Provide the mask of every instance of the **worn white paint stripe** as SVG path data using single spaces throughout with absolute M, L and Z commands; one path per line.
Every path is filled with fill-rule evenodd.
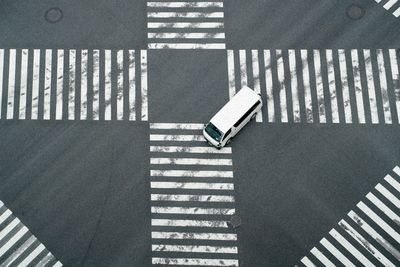
M 56 120 L 61 120 L 63 116 L 63 94 L 64 74 L 64 50 L 60 49 L 57 52 L 57 75 L 56 96 Z
M 99 120 L 99 100 L 100 80 L 100 51 L 98 50 L 93 50 L 93 120 Z
M 282 52 L 281 50 L 276 50 L 277 66 L 277 73 L 278 79 L 280 86 L 279 96 L 280 100 L 281 121 L 281 122 L 286 123 L 288 122 L 287 100 L 286 94 L 285 77 L 284 68 L 284 64 Z
M 149 43 L 148 46 L 149 49 L 225 49 L 225 44 L 223 43 Z
M 14 218 L 12 222 L 8 224 L 5 228 L 2 229 L 2 231 L 0 231 L 0 240 L 1 240 L 12 230 L 20 223 L 20 220 L 18 218 Z
M 398 0 L 389 0 L 383 7 L 387 10 L 389 10 L 393 5 L 397 3 Z
M 327 49 L 326 51 L 327 69 L 328 79 L 328 83 L 330 95 L 330 99 L 332 114 L 332 122 L 335 123 L 340 123 L 339 116 L 338 102 L 337 95 L 337 91 L 335 77 L 334 67 L 333 54 L 331 49 Z
M 392 82 L 394 86 L 395 100 L 399 124 L 400 122 L 400 83 L 399 68 L 397 60 L 396 51 L 395 49 L 389 49 L 390 65 L 391 65 L 392 75 Z M 399 10 L 399 15 L 400 13 L 400 7 Z
M 372 193 L 368 193 L 366 197 L 377 207 L 391 219 L 392 219 L 393 222 L 400 226 L 400 216 L 399 216 L 395 213 L 386 205 L 381 201 L 374 195 Z
M 333 229 L 328 233 L 333 237 L 356 258 L 365 266 L 376 266 L 371 262 L 358 250 L 350 243 L 339 233 L 334 229 Z
M 354 49 L 351 50 L 352 67 L 354 79 L 354 87 L 356 98 L 357 109 L 358 115 L 358 122 L 362 124 L 366 123 L 365 119 L 365 115 L 363 99 L 363 91 L 361 83 L 360 72 L 358 54 L 358 50 Z
M 153 257 L 152 260 L 152 264 L 173 265 L 175 266 L 178 265 L 203 266 L 213 266 L 217 267 L 222 266 L 229 266 L 236 267 L 240 266 L 238 260 L 230 259 L 211 259 L 189 258 L 163 258 Z
M 324 255 L 315 247 L 311 249 L 311 252 L 322 264 L 323 262 L 324 266 L 330 267 L 334 267 L 335 265 Z
M 232 160 L 230 159 L 211 159 L 191 158 L 151 158 L 150 160 L 150 164 L 160 164 L 181 165 L 205 165 L 224 166 L 232 166 Z
M 275 109 L 274 105 L 273 88 L 273 83 L 272 72 L 271 67 L 272 69 L 271 62 L 271 54 L 270 50 L 264 50 L 264 60 L 265 74 L 266 90 L 267 100 L 267 104 L 268 122 L 273 123 L 271 122 L 275 122 Z
M 150 123 L 150 129 L 170 129 L 189 130 L 201 130 L 204 128 L 204 124 L 198 123 Z
M 24 235 L 28 232 L 28 230 L 24 225 L 20 230 L 11 237 L 4 245 L 0 247 L 0 257 L 2 257 L 11 247 L 15 245 L 15 243 L 19 241 L 22 237 Z
M 197 215 L 201 214 L 210 215 L 234 215 L 235 213 L 235 209 L 223 208 L 210 208 L 188 207 L 153 207 L 155 206 L 151 207 L 151 212 L 157 214 L 193 214 Z
M 32 236 L 27 240 L 14 251 L 1 265 L 3 267 L 7 267 L 11 265 L 15 260 L 21 256 L 21 254 L 37 240 L 34 236 Z M 40 266 L 39 264 L 36 266 Z
M 241 50 L 240 49 L 239 54 L 240 73 L 241 89 L 243 86 L 247 86 L 248 82 L 247 70 L 246 57 L 246 50 Z
M 87 96 L 88 70 L 88 50 L 82 50 L 81 53 L 81 81 L 80 92 L 81 90 L 80 99 L 80 119 L 82 120 L 86 120 L 87 118 L 87 114 L 88 100 Z
M 379 234 L 367 223 L 353 211 L 349 211 L 348 215 L 351 219 L 367 233 L 378 243 L 389 252 L 398 260 L 400 261 L 400 252 L 397 250 L 387 241 Z
M 104 83 L 105 91 L 105 120 L 107 121 L 111 120 L 111 111 L 112 113 L 111 106 L 112 86 L 111 82 L 112 68 L 112 57 L 111 50 L 105 50 L 105 85 Z
M 400 16 L 400 7 L 396 9 L 393 13 L 393 14 L 396 18 Z
M 44 92 L 44 101 L 43 118 L 44 120 L 48 120 L 50 119 L 51 105 L 51 93 L 52 89 L 51 85 L 52 77 L 52 50 L 50 49 L 46 49 L 45 60 L 45 71 Z
M 28 62 L 29 50 L 27 49 L 22 49 L 21 56 L 21 72 L 20 89 L 19 110 L 19 119 L 23 121 L 26 117 L 26 103 L 27 97 L 28 67 Z M 1 51 L 0 53 L 0 66 L 1 64 Z M 1 83 L 0 85 L 0 95 L 1 93 Z M 1 66 L 0 68 L 0 73 L 1 71 Z M 0 78 L 0 83 L 1 81 L 1 76 Z M 0 102 L 1 100 L 1 95 L 0 97 Z M 0 105 L 0 110 L 1 108 L 1 103 Z M 1 73 L 0 76 L 2 75 Z
M 379 123 L 379 119 L 377 106 L 376 97 L 376 91 L 374 83 L 374 75 L 373 71 L 372 66 L 370 51 L 369 49 L 363 49 L 365 64 L 366 69 L 367 85 L 368 89 L 369 101 L 371 111 L 371 115 L 372 123 L 375 124 Z
M 9 52 L 9 70 L 8 89 L 7 110 L 7 119 L 13 119 L 14 117 L 14 110 L 15 90 L 15 85 L 16 79 L 15 81 L 16 71 L 16 49 L 10 49 Z
M 350 225 L 346 222 L 346 221 L 342 220 L 338 223 L 342 228 L 345 231 L 355 240 L 373 256 L 378 260 L 385 266 L 396 267 L 396 266 L 381 253 L 370 243 L 360 234 Z
M 392 176 L 388 175 L 386 175 L 384 179 L 394 188 L 399 192 L 400 192 L 400 183 L 395 180 Z
M 308 60 L 308 51 L 306 50 L 301 50 L 302 67 L 303 77 L 304 95 L 305 99 L 306 119 L 308 123 L 313 123 L 313 115 L 312 98 L 311 93 L 310 76 Z
M 157 244 L 153 244 L 152 247 L 152 251 L 163 252 L 179 252 L 200 253 L 211 253 L 232 254 L 236 254 L 239 252 L 238 251 L 237 247 L 233 246 L 210 246 L 188 245 L 171 245 Z
M 4 69 L 4 49 L 0 49 L 0 118 L 2 118 L 2 101 L 3 89 Z
M 166 12 L 163 11 L 159 12 L 148 12 L 147 15 L 148 18 L 224 18 L 224 13 L 222 12 Z
M 399 177 L 400 175 L 400 167 L 396 166 L 396 168 L 395 166 L 393 170 Z
M 251 52 L 252 56 L 252 60 L 253 78 L 254 90 L 257 94 L 261 94 L 260 76 L 259 63 L 258 50 L 252 50 Z M 257 113 L 256 118 L 256 122 L 262 122 L 263 120 L 262 109 Z
M 6 210 L 1 214 L 0 219 L 0 224 L 2 224 L 12 213 L 11 211 L 7 209 L 8 210 Z
M 150 141 L 200 141 L 204 142 L 205 140 L 204 136 L 202 135 L 177 135 L 159 134 L 151 134 L 150 137 Z
M 154 201 L 166 201 L 187 202 L 225 202 L 232 203 L 236 200 L 234 200 L 234 196 L 224 195 L 187 195 L 175 194 L 177 195 L 169 194 L 151 194 L 151 200 Z
M 61 267 L 64 265 L 60 264 L 62 263 L 58 261 L 52 266 L 55 267 Z
M 162 28 L 172 28 L 170 29 L 179 28 L 185 28 L 192 29 L 196 28 L 213 29 L 219 29 L 224 28 L 224 23 L 222 22 L 176 22 L 178 23 L 170 22 L 150 22 L 146 24 L 149 29 Z
M 316 266 L 313 262 L 312 263 L 310 259 L 309 261 L 309 258 L 305 256 L 305 257 L 302 258 L 301 261 L 306 267 L 316 267 Z
M 229 95 L 229 99 L 231 99 L 236 93 L 235 74 L 234 55 L 234 51 L 232 50 L 227 50 L 227 59 L 228 77 Z
M 129 50 L 129 101 L 129 120 L 133 122 L 136 118 L 136 81 L 135 66 L 136 62 L 135 55 L 135 50 Z
M 326 239 L 324 237 L 320 242 L 323 246 L 345 266 L 350 267 L 357 267 L 345 256 L 335 247 Z
M 225 147 L 219 150 L 215 148 L 211 147 L 194 147 L 174 146 L 150 146 L 150 152 L 154 152 L 175 153 L 199 153 L 220 154 L 231 154 L 232 152 L 231 148 L 229 147 Z
M 293 118 L 295 123 L 297 123 L 301 122 L 300 109 L 299 97 L 298 84 L 297 77 L 296 58 L 296 54 L 295 50 L 292 49 L 288 51 L 289 65 L 290 72 L 291 88 L 292 103 L 293 109 Z
M 124 51 L 120 49 L 117 53 L 117 63 L 118 69 L 117 88 L 117 120 L 123 120 L 124 110 L 124 100 L 123 95 L 124 97 L 123 71 L 124 71 L 123 64 Z
M 225 33 L 221 32 L 199 33 L 201 32 L 195 33 L 189 33 L 185 32 L 173 33 L 162 32 L 158 32 L 156 33 L 148 33 L 148 38 L 151 39 L 224 39 L 225 37 Z
M 206 183 L 186 182 L 188 183 L 182 182 L 151 182 L 151 188 L 156 189 L 188 189 L 209 190 L 234 190 L 234 185 L 231 183 Z
M 53 256 L 50 252 L 45 255 L 47 256 L 44 256 L 36 266 L 37 267 L 43 267 L 47 265 L 48 263 L 49 262 L 55 258 Z
M 352 123 L 352 115 L 350 97 L 349 86 L 348 82 L 347 69 L 347 65 L 346 60 L 345 51 L 341 49 L 338 50 L 339 61 L 341 84 L 343 97 L 343 101 L 345 118 L 345 122 L 348 123 Z
M 189 1 L 179 2 L 172 2 L 174 1 L 168 2 L 158 2 L 154 1 L 156 2 L 147 2 L 147 7 L 162 8 L 160 7 L 169 8 L 206 8 L 223 7 L 223 3 L 222 1 L 218 1 L 212 2 L 213 1 L 205 2 L 193 2 Z
M 362 202 L 359 202 L 357 205 L 358 209 L 359 208 L 370 218 L 386 232 L 395 240 L 400 244 L 400 234 L 398 233 L 391 227 L 385 222 L 373 211 Z
M 222 228 L 227 228 L 227 222 L 225 221 L 216 221 L 196 220 L 188 220 L 168 219 L 152 219 L 151 224 L 153 226 L 177 227 L 201 227 Z
M 68 120 L 75 120 L 75 101 L 76 81 L 76 50 L 69 50 L 69 79 L 68 108 Z
M 33 120 L 37 120 L 38 118 L 38 107 L 39 93 L 40 63 L 40 49 L 35 49 L 34 52 L 33 63 L 33 67 L 32 88 L 32 94 L 31 115 L 31 119 Z
M 147 71 L 148 73 L 147 66 L 147 50 L 141 50 L 141 117 L 142 121 L 147 121 L 148 119 L 148 82 Z
M 32 251 L 19 265 L 19 266 L 24 267 L 28 266 L 45 248 L 43 244 L 40 244 L 39 246 L 35 248 L 36 249 Z
M 400 209 L 400 200 L 388 190 L 383 186 L 380 184 L 378 184 L 375 188 L 384 196 L 398 208 Z
M 226 178 L 233 178 L 233 172 L 231 171 L 214 171 L 204 170 L 200 171 L 190 170 L 150 170 L 150 176 L 165 177 L 205 177 Z
M 226 233 L 202 233 L 180 232 L 158 232 L 154 231 L 151 233 L 152 239 L 185 239 L 206 240 L 214 240 L 231 241 L 235 241 L 237 240 L 237 236 L 236 234 Z
M 323 84 L 321 68 L 321 61 L 320 52 L 319 50 L 315 50 L 313 51 L 314 57 L 315 77 L 316 90 L 319 116 L 319 122 L 322 123 L 326 123 L 326 110 L 324 96 Z
M 378 71 L 379 75 L 380 82 L 380 86 L 382 98 L 384 113 L 385 124 L 391 124 L 392 122 L 391 110 L 390 105 L 388 91 L 387 81 L 383 51 L 382 49 L 378 49 L 377 52 Z

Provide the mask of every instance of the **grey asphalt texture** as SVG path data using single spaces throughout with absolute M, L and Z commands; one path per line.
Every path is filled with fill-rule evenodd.
M 148 134 L 148 122 L 110 122 L 0 121 L 0 198 L 46 247 L 66 266 L 151 266 Z M 400 161 L 400 127 L 396 125 L 283 125 L 259 124 L 252 123 L 232 141 L 235 179 L 236 206 L 243 223 L 239 229 L 239 259 L 242 267 L 293 266 L 368 192 Z M 373 1 L 323 0 L 230 0 L 224 2 L 227 47 L 232 49 L 247 48 L 257 49 L 320 48 L 400 48 L 400 21 Z M 123 48 L 146 49 L 146 2 L 124 0 L 42 1 L 2 0 L 0 4 L 0 48 Z M 149 52 L 149 119 L 155 122 L 205 122 L 228 100 L 225 51 L 184 51 L 158 50 Z M 44 16 L 47 9 L 57 6 L 63 11 L 63 19 L 54 25 L 45 21 Z M 354 3 L 364 7 L 366 12 L 363 18 L 355 21 L 346 17 L 346 8 Z

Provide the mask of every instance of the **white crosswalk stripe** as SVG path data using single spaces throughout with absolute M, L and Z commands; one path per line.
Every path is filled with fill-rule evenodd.
M 224 16 L 223 5 L 223 1 L 205 1 L 201 0 L 181 1 L 147 1 L 147 7 L 148 49 L 225 49 Z
M 151 168 L 150 172 L 152 244 L 152 265 L 222 266 L 239 266 L 237 242 L 237 236 L 233 229 L 227 225 L 231 217 L 236 214 L 234 194 L 234 176 L 232 164 L 232 150 L 229 146 L 220 150 L 207 146 L 202 134 L 203 124 L 177 123 L 150 123 L 150 160 Z M 175 142 L 180 142 L 181 146 L 174 146 Z M 196 155 L 191 158 L 187 155 Z M 217 260 L 214 254 L 219 255 Z M 169 157 L 172 152 L 174 157 Z M 177 252 L 181 255 L 178 259 Z
M 349 218 L 340 220 L 337 227 L 330 230 L 328 237 L 322 238 L 318 246 L 314 247 L 310 250 L 310 259 L 306 256 L 301 259 L 302 263 L 307 266 L 314 266 L 311 260 L 318 259 L 325 266 L 335 266 L 334 259 L 346 266 L 360 266 L 360 262 L 363 266 L 390 266 L 392 267 L 400 265 L 400 253 L 398 249 L 400 242 L 400 235 L 398 230 L 400 225 L 400 218 L 399 216 L 400 208 L 394 200 L 400 196 L 400 191 L 394 193 L 379 183 L 374 189 L 382 194 L 386 199 L 372 192 L 367 193 L 365 202 L 361 201 L 356 205 L 360 212 L 359 214 L 352 210 L 347 214 Z M 387 174 L 384 179 L 388 184 L 392 185 L 395 190 L 400 183 L 400 176 L 393 177 Z M 400 174 L 400 168 L 396 166 L 393 170 L 395 174 Z M 347 256 L 351 253 L 352 257 Z
M 259 50 L 253 50 L 249 51 L 245 50 L 239 50 L 239 53 L 237 54 L 232 50 L 227 50 L 228 76 L 229 98 L 231 98 L 244 86 L 249 86 L 254 89 L 255 93 L 261 93 L 260 67 L 261 65 L 259 59 Z M 256 122 L 262 122 L 263 120 L 262 110 L 256 114 Z M 252 72 L 250 72 L 250 67 L 247 63 L 247 58 L 251 58 L 251 66 Z M 236 86 L 235 82 L 236 76 L 240 77 L 240 83 Z M 237 71 L 235 68 L 235 62 L 238 62 L 240 67 Z
M 381 5 L 382 5 L 385 10 L 389 10 L 397 19 L 400 15 L 400 2 L 397 0 L 389 0 L 385 1 L 379 0 L 375 0 L 375 2 L 380 4 Z
M 0 49 L 0 100 L 7 99 L 3 113 L 0 105 L 0 119 L 15 120 L 134 120 L 148 121 L 147 50 L 114 50 L 62 49 Z M 140 79 L 135 78 L 136 67 L 140 68 Z M 136 98 L 136 88 L 140 88 L 140 98 Z M 125 106 L 125 98 L 130 105 Z M 125 83 L 125 76 L 129 78 Z M 4 89 L 2 81 L 6 84 Z
M 257 121 L 271 123 L 315 123 L 328 124 L 333 123 L 376 124 L 400 124 L 400 83 L 398 57 L 394 49 L 380 49 L 374 50 L 366 49 L 334 50 L 330 49 L 322 50 L 292 50 L 227 50 L 227 69 L 229 97 L 231 98 L 241 86 L 246 85 L 261 93 L 265 103 Z M 245 64 L 250 61 L 250 57 L 253 64 Z M 378 71 L 373 71 L 374 67 Z
M 40 262 L 35 266 L 44 266 L 45 263 L 52 261 L 56 261 L 55 257 L 46 249 L 44 245 L 40 243 L 37 239 L 19 219 L 15 217 L 9 209 L 0 200 L 0 207 L 2 208 L 0 216 L 0 266 L 32 266 L 32 262 L 36 261 Z M 58 267 L 63 265 L 57 261 Z M 47 252 L 44 257 L 42 252 Z

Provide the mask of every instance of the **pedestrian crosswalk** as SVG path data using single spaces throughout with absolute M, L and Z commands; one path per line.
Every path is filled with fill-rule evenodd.
M 147 97 L 148 93 L 147 82 L 147 50 L 121 50 L 55 49 L 0 49 L 0 119 L 15 120 L 125 120 L 133 121 L 137 120 L 148 121 Z
M 229 146 L 218 150 L 207 145 L 202 135 L 203 124 L 178 123 L 150 123 L 150 179 L 151 195 L 152 265 L 193 266 L 239 266 L 237 240 L 237 235 L 234 230 L 229 227 L 227 223 L 236 212 L 235 208 L 234 185 L 234 178 L 232 166 L 232 150 Z
M 384 8 L 392 13 L 396 18 L 400 16 L 400 2 L 397 1 L 399 0 L 375 0 L 375 2 L 380 4 L 383 5 Z
M 357 204 L 355 209 L 351 210 L 344 219 L 340 220 L 337 227 L 335 227 L 329 232 L 329 236 L 323 238 L 317 246 L 311 249 L 310 254 L 302 258 L 301 261 L 305 266 L 335 266 L 339 265 L 350 266 L 390 266 L 394 267 L 400 265 L 400 231 L 400 169 L 397 165 L 391 174 L 387 174 L 384 178 L 382 182 L 375 186 L 374 190 L 368 193 L 365 198 Z
M 0 203 L 0 266 L 4 267 L 9 266 L 62 266 L 62 265 L 29 230 L 5 205 L 1 200 Z
M 341 49 L 311 50 L 281 50 L 227 50 L 227 65 L 229 96 L 232 97 L 243 85 L 247 85 L 256 91 L 261 92 L 265 101 L 263 109 L 257 117 L 257 122 L 280 123 L 319 123 L 323 124 L 332 123 L 383 124 L 400 124 L 400 83 L 398 57 L 396 49 L 380 49 L 374 50 L 366 49 L 358 50 L 354 49 L 348 50 Z
M 147 1 L 147 7 L 148 49 L 225 49 L 224 16 L 223 5 L 223 1 L 206 1 L 202 0 L 174 1 L 161 0 L 163 1 Z

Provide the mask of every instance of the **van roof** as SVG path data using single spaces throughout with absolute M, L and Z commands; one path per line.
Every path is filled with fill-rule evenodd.
M 251 89 L 245 86 L 227 103 L 221 109 L 210 121 L 213 124 L 220 130 L 224 133 L 232 127 L 258 100 L 260 100 L 260 96 Z

